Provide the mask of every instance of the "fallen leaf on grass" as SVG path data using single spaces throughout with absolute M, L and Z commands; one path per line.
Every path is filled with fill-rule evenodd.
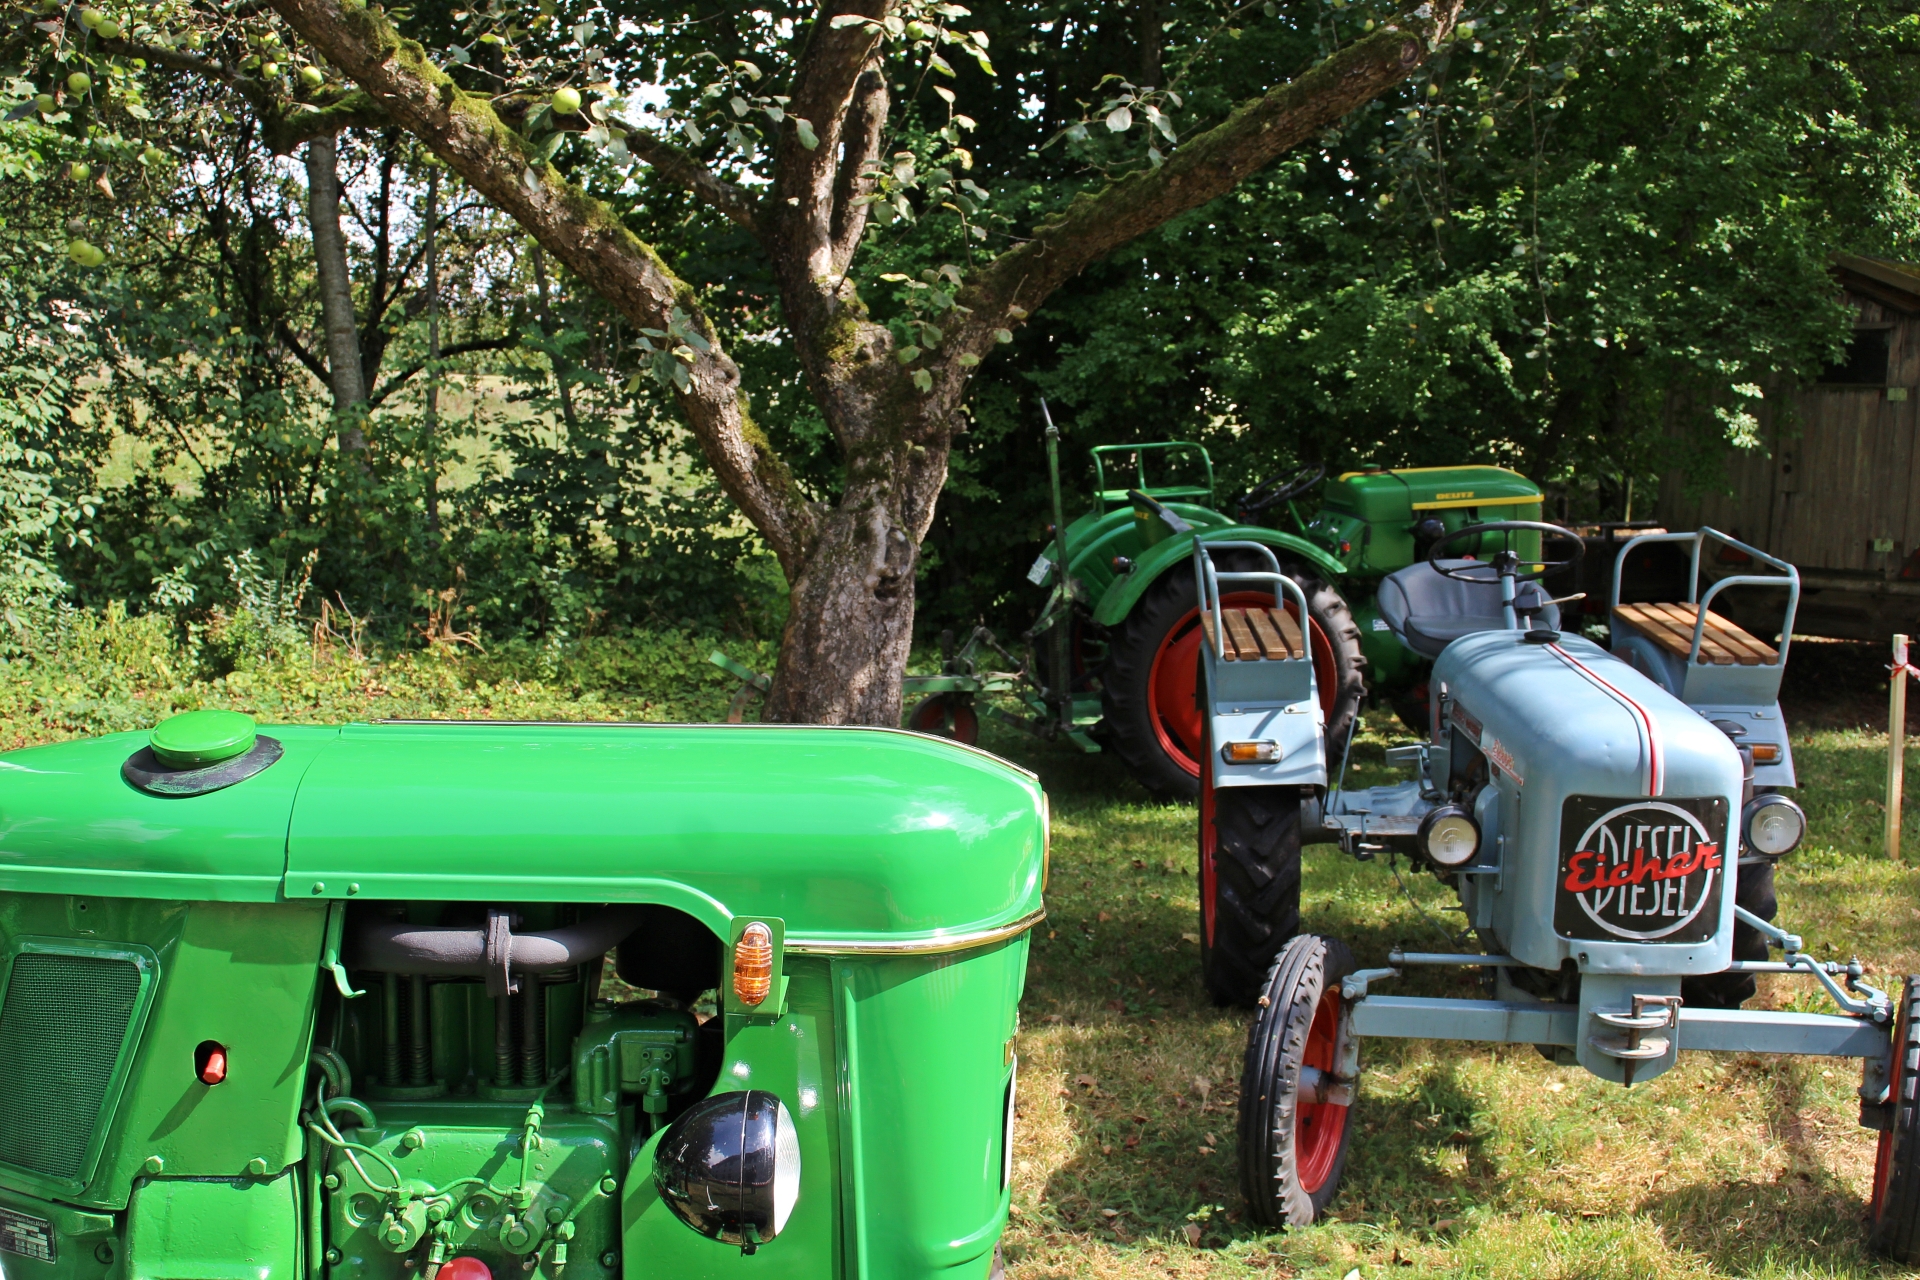
M 1130 1150 L 1135 1148 L 1139 1145 L 1140 1139 L 1139 1134 L 1134 1134 L 1127 1137 L 1124 1144 L 1126 1148 Z
M 1202 1236 L 1202 1229 L 1197 1223 L 1187 1223 L 1183 1230 L 1189 1245 L 1198 1248 Z
M 1110 1208 L 1104 1208 L 1099 1211 L 1102 1215 L 1110 1220 L 1118 1217 L 1120 1212 Z
M 1197 944 L 1200 940 L 1198 933 L 1183 933 L 1181 936 L 1183 941 Z
M 1215 1153 L 1215 1148 L 1211 1146 L 1202 1144 L 1197 1148 L 1198 1154 L 1202 1156 L 1210 1156 Z
M 1074 1080 L 1075 1084 L 1091 1089 L 1097 1087 L 1097 1081 L 1095 1077 L 1089 1074 L 1084 1074 L 1075 1075 Z
M 1112 917 L 1108 912 L 1102 911 L 1097 914 L 1097 922 L 1104 923 L 1111 921 Z
M 1438 1231 L 1444 1231 L 1449 1230 L 1458 1225 L 1458 1218 L 1444 1218 L 1435 1222 L 1433 1226 L 1433 1230 Z
M 1105 1006 L 1109 1011 L 1125 1013 L 1125 1003 L 1118 999 L 1110 999 L 1105 1002 Z
M 1343 1280 L 1361 1280 L 1362 1273 L 1360 1269 L 1356 1267 L 1349 1271 L 1343 1278 Z
M 1545 1087 L 1547 1092 L 1552 1093 L 1558 1093 L 1563 1091 L 1565 1086 L 1562 1082 L 1557 1080 L 1548 1083 Z

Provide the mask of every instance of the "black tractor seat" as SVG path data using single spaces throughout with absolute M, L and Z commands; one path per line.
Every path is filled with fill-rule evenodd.
M 1398 638 L 1412 651 L 1436 659 L 1448 644 L 1464 635 L 1506 629 L 1499 582 L 1489 562 L 1466 559 L 1448 559 L 1437 562 L 1455 570 L 1475 564 L 1485 566 L 1486 582 L 1467 582 L 1445 576 L 1428 562 L 1419 562 L 1392 573 L 1383 580 L 1376 596 L 1381 616 Z M 1515 586 L 1515 605 L 1523 631 L 1529 625 L 1558 630 L 1561 613 L 1539 582 L 1518 582 Z

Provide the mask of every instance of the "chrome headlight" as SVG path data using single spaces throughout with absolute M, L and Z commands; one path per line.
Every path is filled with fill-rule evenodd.
M 661 1197 L 680 1220 L 705 1237 L 741 1247 L 746 1254 L 775 1237 L 785 1226 L 799 1196 L 801 1160 L 797 1131 L 790 1113 L 773 1093 L 757 1090 L 719 1094 L 694 1105 L 667 1128 L 655 1151 L 653 1176 Z
M 1806 816 L 1794 801 L 1778 793 L 1757 794 L 1745 807 L 1742 816 L 1742 832 L 1747 847 L 1755 853 L 1770 857 L 1778 857 L 1790 852 L 1802 841 L 1806 828 Z
M 1480 839 L 1479 828 L 1468 811 L 1459 805 L 1444 805 L 1431 810 L 1422 821 L 1417 834 L 1419 849 L 1437 865 L 1450 868 L 1461 866 L 1472 860 L 1478 850 Z

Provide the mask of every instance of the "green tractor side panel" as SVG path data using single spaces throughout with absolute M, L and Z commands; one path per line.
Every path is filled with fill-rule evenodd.
M 128 1223 L 125 1274 L 132 1280 L 299 1280 L 301 1226 L 292 1173 L 269 1181 L 225 1180 L 160 1180 L 143 1183 L 134 1199 Z
M 1496 466 L 1476 465 L 1387 470 L 1345 473 L 1325 487 L 1319 512 L 1307 526 L 1307 537 L 1340 558 L 1339 574 L 1380 576 L 1413 563 L 1416 551 L 1414 525 L 1429 516 L 1440 519 L 1448 533 L 1472 523 L 1500 520 L 1541 520 L 1542 498 L 1538 485 L 1516 473 Z
M 787 1014 L 777 1022 L 761 1020 L 733 1032 L 716 1088 L 767 1088 L 787 1100 L 796 1124 L 802 1160 L 801 1188 L 793 1218 L 775 1243 L 750 1259 L 754 1269 L 783 1280 L 818 1275 L 821 1259 L 845 1258 L 846 1177 L 836 1186 L 835 1169 L 844 1170 L 843 1135 L 848 1123 L 836 1065 L 842 1050 L 835 1036 L 833 961 L 825 957 L 788 958 Z M 630 1166 L 620 1193 L 621 1247 L 626 1257 L 644 1261 L 645 1272 L 682 1280 L 719 1280 L 743 1274 L 739 1250 L 694 1235 L 670 1213 L 650 1175 L 659 1135 L 652 1136 Z M 850 1277 L 857 1273 L 847 1266 L 836 1274 Z
M 1165 571 L 1190 571 L 1194 534 L 1171 534 L 1140 550 L 1129 573 L 1117 576 L 1111 567 L 1112 553 L 1105 558 L 1107 585 L 1100 591 L 1093 615 L 1096 622 L 1109 626 L 1126 617 L 1140 597 Z M 1297 559 L 1331 581 L 1337 581 L 1343 567 L 1338 560 L 1300 536 L 1260 526 L 1242 525 L 1202 508 L 1171 505 L 1171 509 L 1194 526 L 1207 541 L 1250 541 L 1273 547 L 1284 559 Z M 1089 563 L 1085 580 L 1090 589 L 1095 588 L 1091 576 L 1099 566 Z M 1075 574 L 1080 574 L 1081 557 L 1074 557 Z M 1118 513 L 1134 524 L 1132 511 Z
M 0 990 L 0 1066 L 8 1082 L 0 1097 L 0 1179 L 27 1190 L 95 1208 L 124 1209 L 136 1176 L 164 1172 L 231 1178 L 277 1174 L 297 1160 L 304 1146 L 296 1122 L 311 1030 L 310 1010 L 326 911 L 320 903 L 266 905 L 0 893 L 0 935 L 7 937 L 10 962 Z M 132 970 L 138 951 L 152 957 L 154 995 L 148 1010 L 114 1002 L 115 970 Z M 196 1046 L 210 1038 L 226 1044 L 234 1067 L 224 1085 L 211 1089 L 194 1078 Z M 32 970 L 47 965 L 66 1005 L 64 1018 L 48 1019 L 34 1005 L 44 998 Z M 28 1030 L 51 1022 L 65 1033 L 60 1043 Z

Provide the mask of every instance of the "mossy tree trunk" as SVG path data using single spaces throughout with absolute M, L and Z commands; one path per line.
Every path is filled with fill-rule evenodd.
M 831 506 L 809 498 L 751 418 L 741 376 L 691 289 L 607 207 L 561 177 L 481 94 L 467 94 L 363 0 L 268 0 L 272 7 L 355 83 L 374 109 L 408 130 L 640 329 L 666 330 L 697 351 L 674 390 L 681 410 L 719 480 L 778 557 L 792 589 L 792 609 L 765 715 L 783 721 L 896 724 L 913 617 L 915 567 L 942 486 L 971 370 L 999 340 L 1075 274 L 1123 244 L 1227 191 L 1278 156 L 1408 76 L 1452 31 L 1460 0 L 1430 0 L 1185 140 L 1159 167 L 1132 173 L 1085 197 L 964 281 L 939 348 L 908 360 L 888 328 L 870 321 L 848 271 L 864 233 L 871 168 L 879 161 L 891 103 L 879 58 L 892 0 L 842 0 L 822 10 L 791 75 L 792 91 L 768 189 L 752 191 L 730 184 L 665 139 L 632 132 L 626 147 L 756 237 L 778 278 L 785 317 L 810 388 L 846 460 L 843 493 Z

